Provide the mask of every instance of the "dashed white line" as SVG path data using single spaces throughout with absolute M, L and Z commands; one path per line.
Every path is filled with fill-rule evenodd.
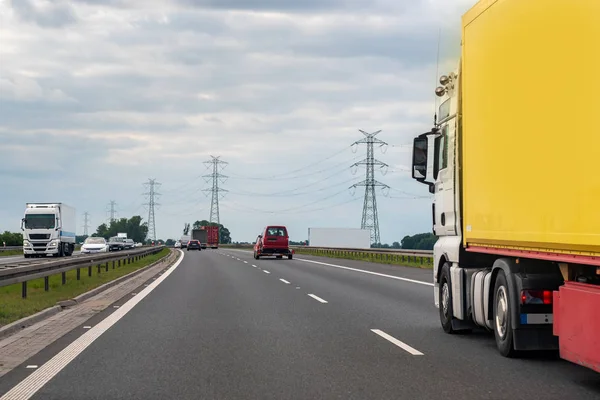
M 313 294 L 309 294 L 307 295 L 318 301 L 322 303 L 328 303 L 327 301 Z
M 284 279 L 281 279 L 280 277 L 280 281 L 286 284 L 290 284 L 290 282 Z
M 371 331 L 392 343 L 401 348 L 407 352 L 413 355 L 422 355 L 424 354 L 403 342 L 384 332 L 378 329 L 371 329 Z
M 374 275 L 413 283 L 429 286 L 434 286 L 433 283 L 416 280 L 390 275 L 364 270 L 342 266 L 333 264 L 304 259 L 295 258 L 297 259 L 295 260 L 311 263 L 333 267 L 343 269 Z
M 91 326 L 83 326 L 83 329 L 91 329 Z
M 29 369 L 34 369 L 38 368 L 38 365 L 27 365 L 26 368 Z
M 264 273 L 269 274 L 270 274 L 270 272 L 266 270 L 263 270 Z
M 255 265 L 252 265 L 252 267 L 257 268 L 259 268 Z
M 246 260 L 242 261 L 247 264 L 248 262 L 249 261 L 244 261 Z
M 131 299 L 120 308 L 85 333 L 27 377 L 0 398 L 0 400 L 18 399 L 22 400 L 26 400 L 30 398 L 88 347 L 99 337 L 122 318 L 141 301 L 164 280 L 180 265 L 184 258 L 183 253 L 182 256 L 156 281 L 142 291 L 139 296 Z

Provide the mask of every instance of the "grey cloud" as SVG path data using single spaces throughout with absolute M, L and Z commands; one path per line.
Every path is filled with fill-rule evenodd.
M 12 2 L 13 8 L 18 16 L 25 21 L 32 22 L 42 27 L 55 28 L 60 28 L 72 24 L 76 22 L 76 16 L 73 9 L 69 4 L 61 3 L 55 4 L 51 3 L 40 6 L 36 6 L 32 0 L 19 0 Z

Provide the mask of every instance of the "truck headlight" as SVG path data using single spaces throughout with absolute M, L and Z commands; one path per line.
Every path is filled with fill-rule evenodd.
M 49 247 L 57 247 L 58 243 L 58 241 L 52 241 L 51 243 L 50 241 Z
M 30 242 L 27 240 L 23 240 L 23 246 L 28 247 L 30 246 Z

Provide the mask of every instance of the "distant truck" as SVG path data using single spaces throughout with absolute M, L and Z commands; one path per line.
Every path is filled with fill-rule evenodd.
M 73 208 L 63 203 L 27 203 L 24 215 L 21 224 L 21 228 L 23 232 L 23 253 L 25 258 L 38 257 L 43 257 L 50 255 L 56 257 L 71 256 L 75 250 L 76 232 L 76 210 Z
M 212 249 L 216 249 L 218 248 L 219 240 L 219 227 L 217 226 L 202 226 L 204 227 L 200 227 L 205 229 L 207 233 L 207 246 L 211 248 Z
M 191 239 L 194 240 L 198 240 L 202 249 L 206 249 L 207 248 L 207 244 L 208 236 L 206 229 L 203 229 L 206 227 L 202 227 L 199 229 L 193 229 L 191 233 Z
M 181 248 L 186 248 L 187 246 L 187 244 L 191 238 L 191 236 L 189 235 L 184 235 L 180 237 Z
M 345 248 L 367 249 L 371 247 L 371 233 L 369 229 L 351 228 L 308 228 L 308 237 L 310 245 L 314 247 Z
M 435 94 L 441 98 L 432 130 L 415 137 L 413 147 L 413 178 L 427 185 L 434 198 L 431 208 L 433 231 L 438 238 L 434 246 L 433 263 L 434 300 L 443 330 L 450 334 L 477 328 L 492 331 L 501 356 L 510 357 L 526 351 L 558 349 L 562 358 L 600 372 L 600 255 L 598 198 L 600 194 L 600 176 L 596 174 L 600 136 L 594 130 L 600 108 L 598 74 L 600 62 L 596 52 L 600 32 L 598 1 L 544 0 L 482 0 L 462 17 L 462 56 L 457 69 L 441 76 Z M 440 338 L 440 346 L 454 344 Z

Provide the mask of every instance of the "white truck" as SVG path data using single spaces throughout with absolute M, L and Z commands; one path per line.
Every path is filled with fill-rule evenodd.
M 25 258 L 38 257 L 43 257 L 50 255 L 56 257 L 71 256 L 75 250 L 76 232 L 76 210 L 73 208 L 63 203 L 27 203 L 24 215 L 21 224 L 21 228 L 23 232 L 23 252 Z
M 428 185 L 435 198 L 432 207 L 433 229 L 438 238 L 434 248 L 433 295 L 443 330 L 448 333 L 481 329 L 493 332 L 500 355 L 511 357 L 528 351 L 559 349 L 562 358 L 600 372 L 600 214 L 598 210 L 600 179 L 596 173 L 600 138 L 595 130 L 600 102 L 598 98 L 600 62 L 598 51 L 600 2 L 561 0 L 481 0 L 462 18 L 462 57 L 456 70 L 441 76 L 435 93 L 441 101 L 433 129 L 415 138 L 413 152 L 413 179 Z
M 371 240 L 370 231 L 366 229 L 354 228 L 308 228 L 308 234 L 309 246 L 314 247 L 337 248 L 362 248 L 367 249 L 371 247 Z

